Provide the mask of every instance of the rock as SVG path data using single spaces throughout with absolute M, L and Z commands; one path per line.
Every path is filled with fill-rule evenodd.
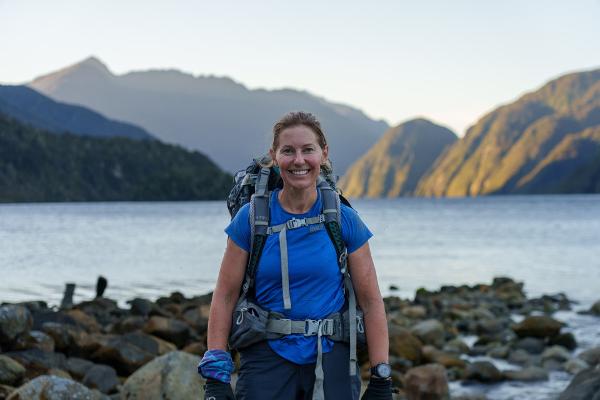
M 450 353 L 461 354 L 467 354 L 469 351 L 469 347 L 463 340 L 456 338 L 454 338 L 447 342 L 446 343 L 443 348 L 443 351 Z
M 13 346 L 15 350 L 23 350 L 35 348 L 48 352 L 54 352 L 55 348 L 55 343 L 52 337 L 41 331 L 35 330 L 31 330 L 30 332 L 20 335 L 16 340 L 14 346 Z
M 551 359 L 563 363 L 567 361 L 572 357 L 569 351 L 561 346 L 556 345 L 548 348 L 542 353 L 541 357 L 542 361 L 550 360 Z
M 449 399 L 449 389 L 446 375 L 446 371 L 443 366 L 436 364 L 429 364 L 410 369 L 406 374 L 404 384 L 406 396 L 407 400 L 436 400 Z
M 426 308 L 420 305 L 411 305 L 404 307 L 401 309 L 401 313 L 405 316 L 414 319 L 421 319 L 426 317 L 427 313 L 427 312 Z
M 441 351 L 434 347 L 435 346 L 427 345 L 423 347 L 423 360 L 427 363 L 436 363 L 448 368 L 454 367 L 459 368 L 464 368 L 467 366 L 466 362 L 455 355 Z
M 574 375 L 590 367 L 585 361 L 579 358 L 572 358 L 564 364 L 564 369 L 569 373 Z
M 0 384 L 12 386 L 15 386 L 19 384 L 25 375 L 26 370 L 21 364 L 9 357 L 0 354 Z
M 57 369 L 65 369 L 66 363 L 66 357 L 61 353 L 45 352 L 38 349 L 28 349 L 30 350 L 17 351 L 5 353 L 5 355 L 17 361 L 26 368 L 26 377 L 30 378 L 44 374 L 49 370 L 54 368 Z
M 600 397 L 600 368 L 589 368 L 578 373 L 572 380 L 568 386 L 560 395 L 559 400 L 598 400 Z
M 0 307 L 0 343 L 7 343 L 12 341 L 19 335 L 27 332 L 33 327 L 33 318 L 27 307 L 20 305 L 5 305 Z
M 131 343 L 122 337 L 117 336 L 110 339 L 107 343 L 102 346 L 91 355 L 92 359 L 100 363 L 107 364 L 115 368 L 120 375 L 128 376 L 155 357 L 154 354 Z
M 67 379 L 72 379 L 72 377 L 67 371 L 60 369 L 56 368 L 52 368 L 48 370 L 45 375 L 48 375 L 55 376 Z
M 91 316 L 78 309 L 67 310 L 66 314 L 74 320 L 78 326 L 83 327 L 88 333 L 101 332 L 101 327 L 93 316 Z
M 487 353 L 488 356 L 493 358 L 504 359 L 508 357 L 509 353 L 509 347 L 505 345 L 498 345 L 500 346 L 495 346 L 490 349 Z
M 172 343 L 166 341 L 159 338 L 140 331 L 135 332 L 131 332 L 121 336 L 122 339 L 156 356 L 162 355 L 172 351 L 177 350 L 176 346 Z
M 589 365 L 592 367 L 596 366 L 596 365 L 600 364 L 600 347 L 595 347 L 582 352 L 577 357 L 583 360 Z
M 539 356 L 532 355 L 526 351 L 521 349 L 518 349 L 510 352 L 507 360 L 511 363 L 519 365 L 526 366 L 535 364 L 539 360 Z
M 208 319 L 204 316 L 200 307 L 196 307 L 187 310 L 183 313 L 183 317 L 186 323 L 188 324 L 198 332 L 206 332 L 208 325 Z
M 414 335 L 404 328 L 403 328 L 392 325 L 389 327 L 390 355 L 403 358 L 410 361 L 415 365 L 420 364 L 422 355 L 422 342 L 414 336 Z
M 140 298 L 135 298 L 132 300 L 126 302 L 130 305 L 130 310 L 133 315 L 147 317 L 154 308 L 156 307 L 154 303 L 146 299 Z
M 529 366 L 520 370 L 508 370 L 502 372 L 505 379 L 510 380 L 523 381 L 527 382 L 548 380 L 548 373 L 545 369 L 538 367 L 533 366 Z
M 598 300 L 592 305 L 589 311 L 591 314 L 595 315 L 600 316 L 600 300 Z
M 117 303 L 113 300 L 105 298 L 96 298 L 94 300 L 83 302 L 75 306 L 75 309 L 81 310 L 86 314 L 93 317 L 101 326 L 104 326 L 115 322 L 120 316 L 124 316 L 125 312 L 124 310 L 119 309 Z
M 411 332 L 421 340 L 424 344 L 428 344 L 433 345 L 439 348 L 442 348 L 444 344 L 445 338 L 444 326 L 438 321 L 434 319 L 430 319 L 418 323 L 411 328 Z
M 82 380 L 82 383 L 90 388 L 95 388 L 106 394 L 116 391 L 119 381 L 115 369 L 106 365 L 95 364 L 89 369 Z
M 195 342 L 188 345 L 182 349 L 182 351 L 200 356 L 203 356 L 207 349 L 206 345 L 202 342 Z
M 476 332 L 480 335 L 484 334 L 493 335 L 497 334 L 505 329 L 508 325 L 507 321 L 499 318 L 492 319 L 486 319 L 476 322 Z
M 545 348 L 545 344 L 544 340 L 538 338 L 530 337 L 526 337 L 516 341 L 513 345 L 513 349 L 521 349 L 526 351 L 531 354 L 541 354 Z
M 144 327 L 143 331 L 166 340 L 175 344 L 178 348 L 183 347 L 190 336 L 190 330 L 187 324 L 181 321 L 158 316 L 153 316 L 148 321 Z
M 475 380 L 484 383 L 492 383 L 501 381 L 503 377 L 502 373 L 490 362 L 486 361 L 476 361 L 468 366 L 466 372 L 466 379 Z
M 157 358 L 141 368 L 128 378 L 123 385 L 121 392 L 122 400 L 161 400 L 166 398 L 177 399 L 195 399 L 204 397 L 203 380 L 197 373 L 197 366 L 202 358 L 180 351 L 174 351 Z
M 571 351 L 577 347 L 577 343 L 573 333 L 569 332 L 565 332 L 558 335 L 550 339 L 549 344 L 552 345 L 559 345 Z
M 95 349 L 88 349 L 91 345 L 90 338 L 87 332 L 82 328 L 75 325 L 65 324 L 54 322 L 45 322 L 42 326 L 43 332 L 50 336 L 54 341 L 56 350 L 70 354 L 75 349 L 80 350 L 87 353 Z
M 520 337 L 525 337 L 529 336 L 533 337 L 542 338 L 552 337 L 558 335 L 563 325 L 564 324 L 550 317 L 544 316 L 530 316 L 512 327 L 513 331 Z
M 144 318 L 140 316 L 131 316 L 123 319 L 117 322 L 113 327 L 111 331 L 119 334 L 123 334 L 135 331 L 142 329 L 146 322 Z
M 83 359 L 75 357 L 69 357 L 66 362 L 66 370 L 74 377 L 80 381 L 86 374 L 88 370 L 92 368 L 95 364 L 93 362 Z
M 14 387 L 6 385 L 0 384 L 0 399 L 6 399 L 15 389 Z
M 36 378 L 30 381 L 24 385 L 18 388 L 6 400 L 71 400 L 75 399 L 82 400 L 109 400 L 109 398 L 96 391 L 92 391 L 81 384 L 71 380 L 54 376 L 43 375 Z

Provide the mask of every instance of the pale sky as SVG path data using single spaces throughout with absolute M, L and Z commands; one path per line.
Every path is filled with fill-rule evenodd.
M 600 0 L 492 0 L 350 1 L 255 1 L 47 0 L 0 0 L 0 83 L 22 83 L 95 54 L 115 73 L 154 68 L 174 68 L 196 75 L 228 76 L 250 88 L 294 88 L 359 108 L 372 118 L 382 118 L 392 125 L 417 116 L 422 116 L 452 128 L 459 136 L 484 113 L 523 94 L 564 73 L 600 67 Z

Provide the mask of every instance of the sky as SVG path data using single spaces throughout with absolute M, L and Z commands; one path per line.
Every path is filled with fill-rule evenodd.
M 485 113 L 565 73 L 600 68 L 600 0 L 515 0 L 493 1 L 478 0 L 364 1 L 255 1 L 52 0 L 0 0 L 0 83 L 11 84 L 27 82 L 38 76 L 78 62 L 92 55 L 102 60 L 114 74 L 120 74 L 134 70 L 175 68 L 196 75 L 228 76 L 251 89 L 295 88 L 361 109 L 371 118 L 383 119 L 391 126 L 419 115 L 449 127 L 459 135 Z

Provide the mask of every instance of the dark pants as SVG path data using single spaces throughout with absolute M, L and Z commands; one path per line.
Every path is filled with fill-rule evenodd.
M 272 350 L 266 342 L 262 342 L 241 351 L 239 376 L 236 385 L 236 400 L 311 400 L 315 378 L 315 364 L 299 365 L 291 362 L 281 357 Z M 345 400 L 358 399 L 360 390 L 360 379 L 358 375 L 351 377 L 349 373 L 349 346 L 344 343 L 335 343 L 331 352 L 323 354 L 324 386 L 325 399 Z

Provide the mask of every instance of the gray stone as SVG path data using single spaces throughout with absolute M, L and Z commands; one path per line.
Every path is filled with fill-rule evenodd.
M 550 345 L 559 345 L 571 351 L 577 347 L 577 342 L 572 332 L 566 332 L 558 335 L 550 339 Z
M 533 355 L 522 349 L 518 349 L 511 352 L 508 357 L 508 361 L 511 363 L 524 366 L 535 364 L 539 360 L 539 356 Z
M 25 306 L 19 305 L 5 305 L 0 307 L 0 343 L 5 343 L 13 341 L 19 335 L 28 332 L 33 325 L 33 319 L 31 313 Z
M 55 343 L 53 339 L 48 335 L 41 331 L 35 330 L 31 330 L 30 332 L 22 334 L 17 338 L 14 346 L 12 347 L 16 350 L 24 350 L 28 349 L 37 348 L 44 351 L 51 352 L 55 351 Z
M 438 321 L 434 319 L 430 319 L 418 323 L 412 327 L 411 332 L 420 339 L 423 343 L 432 345 L 438 348 L 442 348 L 444 344 L 445 339 L 445 335 L 444 326 Z
M 24 376 L 26 371 L 24 367 L 19 363 L 11 358 L 0 354 L 0 384 L 12 386 L 15 386 L 19 384 Z
M 526 351 L 531 354 L 541 354 L 545 348 L 545 344 L 544 340 L 538 338 L 530 337 L 524 337 L 526 338 L 519 339 L 513 344 L 514 349 L 521 349 Z
M 589 368 L 578 373 L 573 379 L 565 390 L 560 395 L 559 400 L 600 400 L 600 368 Z
M 123 400 L 161 400 L 166 398 L 179 399 L 196 399 L 204 397 L 203 380 L 197 373 L 197 366 L 202 358 L 180 351 L 174 351 L 157 358 L 145 365 L 129 377 L 123 385 L 121 392 Z
M 73 357 L 69 357 L 66 362 L 66 370 L 74 377 L 80 381 L 86 374 L 88 370 L 94 366 L 93 362 L 81 358 Z
M 96 391 L 92 391 L 81 384 L 71 380 L 55 376 L 42 375 L 28 382 L 24 385 L 18 388 L 6 400 L 76 400 L 109 400 L 109 398 Z
M 98 364 L 96 364 L 89 369 L 82 380 L 82 383 L 88 387 L 97 389 L 106 394 L 113 392 L 117 389 L 119 382 L 115 369 L 109 366 Z
M 445 368 L 438 364 L 429 364 L 410 369 L 405 375 L 404 384 L 406 396 L 408 400 L 418 400 L 422 399 L 435 400 L 444 400 L 449 399 L 449 388 Z
M 469 351 L 469 347 L 463 340 L 456 338 L 450 340 L 444 345 L 443 350 L 444 351 L 449 353 L 462 354 L 467 354 Z
M 600 347 L 596 347 L 587 350 L 579 354 L 577 357 L 585 361 L 588 365 L 592 366 L 592 367 L 597 365 L 600 364 Z
M 179 348 L 183 347 L 191 334 L 189 326 L 185 322 L 173 319 L 157 316 L 152 316 L 144 326 L 143 331 L 147 333 L 158 337 L 175 344 Z
M 566 362 L 564 366 L 565 371 L 569 372 L 569 373 L 574 375 L 590 367 L 586 362 L 579 358 L 572 358 L 572 359 Z
M 10 352 L 4 354 L 17 361 L 26 368 L 26 373 L 27 377 L 32 377 L 44 374 L 49 370 L 54 368 L 57 369 L 65 369 L 66 361 L 66 357 L 61 353 L 45 352 L 38 349 L 29 349 L 29 350 Z
M 548 348 L 542 353 L 541 357 L 542 361 L 550 360 L 551 359 L 563 363 L 567 361 L 572 357 L 569 351 L 561 346 L 553 346 Z
M 501 381 L 503 377 L 502 373 L 490 362 L 486 361 L 478 361 L 471 364 L 467 367 L 466 374 L 466 379 L 478 381 L 484 383 L 492 383 Z
M 503 346 L 496 346 L 491 348 L 487 353 L 488 356 L 493 358 L 504 359 L 509 356 L 509 347 L 505 345 Z
M 533 366 L 529 366 L 524 368 L 520 370 L 508 370 L 503 372 L 505 379 L 509 380 L 524 381 L 528 382 L 533 381 L 539 381 L 548 380 L 548 373 L 545 369 L 538 367 Z

